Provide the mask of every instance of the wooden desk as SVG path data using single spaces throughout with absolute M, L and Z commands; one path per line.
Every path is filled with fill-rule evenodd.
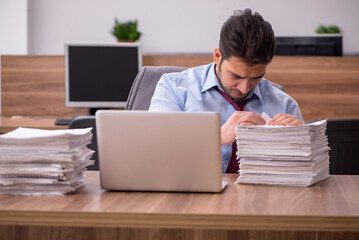
M 66 129 L 69 127 L 66 125 L 56 125 L 54 124 L 56 119 L 55 118 L 47 117 L 28 117 L 17 116 L 13 117 L 1 117 L 0 120 L 0 134 L 1 134 L 14 130 L 19 127 L 23 127 L 36 128 L 53 130 L 58 129 Z
M 226 174 L 223 179 L 230 183 L 223 192 L 218 194 L 194 193 L 110 192 L 100 189 L 98 172 L 87 172 L 87 178 L 88 184 L 75 194 L 57 197 L 39 196 L 22 196 L 0 195 L 0 239 L 91 239 L 227 239 L 359 239 L 359 176 L 333 176 L 309 188 L 233 184 L 237 176 L 236 174 Z

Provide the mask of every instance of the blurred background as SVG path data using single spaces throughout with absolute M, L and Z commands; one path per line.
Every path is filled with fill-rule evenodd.
M 274 0 L 270 1 L 260 0 L 226 0 L 222 1 L 214 0 L 153 0 L 149 1 L 141 0 L 60 0 L 0 0 L 0 54 L 7 55 L 64 55 L 64 43 L 69 42 L 87 43 L 106 42 L 117 42 L 111 33 L 115 17 L 120 21 L 138 20 L 138 29 L 142 34 L 140 39 L 142 46 L 143 54 L 211 54 L 213 50 L 218 44 L 220 28 L 225 20 L 237 9 L 249 8 L 260 13 L 266 20 L 270 22 L 277 36 L 303 36 L 314 35 L 316 28 L 320 25 L 338 25 L 343 33 L 343 56 L 359 56 L 358 32 L 359 14 L 359 0 L 314 0 Z

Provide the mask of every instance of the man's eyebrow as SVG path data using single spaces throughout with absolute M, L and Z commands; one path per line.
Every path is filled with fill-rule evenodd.
M 260 79 L 258 78 L 263 78 L 266 73 L 264 73 L 261 75 L 253 78 Z
M 231 74 L 237 78 L 245 78 L 231 71 L 230 72 Z
M 243 77 L 231 71 L 229 72 L 237 78 L 238 78 L 242 79 L 246 77 Z M 262 78 L 265 74 L 264 72 L 262 75 L 255 77 L 253 77 L 253 79 L 257 79 Z

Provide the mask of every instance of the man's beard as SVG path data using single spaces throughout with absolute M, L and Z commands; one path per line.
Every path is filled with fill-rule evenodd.
M 222 82 L 221 62 L 220 62 L 217 69 L 217 78 L 221 86 L 227 95 L 231 97 L 231 98 L 235 100 L 239 100 L 243 99 L 246 95 L 244 96 L 242 95 L 244 95 L 243 93 L 236 89 L 231 89 L 224 86 Z M 244 97 L 238 97 L 238 95 L 240 95 Z M 232 93 L 236 93 L 235 95 Z

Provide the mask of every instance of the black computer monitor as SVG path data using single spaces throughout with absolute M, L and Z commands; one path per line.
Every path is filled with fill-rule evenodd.
M 342 34 L 317 34 L 310 36 L 276 36 L 276 48 L 275 55 L 305 56 L 343 56 L 342 43 Z
M 140 43 L 115 43 L 113 44 L 65 44 L 65 101 L 67 107 L 78 107 L 94 109 L 103 108 L 121 108 L 125 107 L 128 95 L 134 80 L 142 65 L 142 60 L 141 47 Z

